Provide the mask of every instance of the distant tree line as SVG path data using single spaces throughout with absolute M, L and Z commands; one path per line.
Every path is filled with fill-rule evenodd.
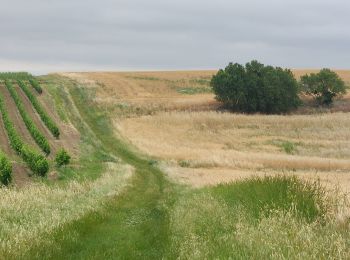
M 328 69 L 323 69 L 318 73 L 302 76 L 299 83 L 295 78 L 291 70 L 278 67 L 266 66 L 254 60 L 248 63 L 244 66 L 237 63 L 231 63 L 224 69 L 219 70 L 217 74 L 212 77 L 211 84 L 217 100 L 222 102 L 228 108 L 238 111 L 250 113 L 258 112 L 271 114 L 272 113 L 285 113 L 297 108 L 302 103 L 299 97 L 299 93 L 303 93 L 311 96 L 321 105 L 329 105 L 333 103 L 334 98 L 345 93 L 346 89 L 344 81 L 334 72 Z

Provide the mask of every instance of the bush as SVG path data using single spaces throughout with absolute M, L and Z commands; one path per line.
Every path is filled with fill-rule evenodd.
M 42 93 L 42 89 L 40 85 L 36 79 L 32 78 L 33 79 L 29 79 L 29 81 L 32 87 L 40 94 Z
M 53 135 L 54 137 L 59 138 L 60 133 L 58 128 L 57 126 L 52 119 L 51 119 L 43 108 L 38 101 L 36 97 L 32 93 L 23 81 L 18 81 L 18 84 L 20 87 L 24 92 L 25 93 L 40 117 L 43 122 Z
M 45 136 L 41 133 L 32 120 L 28 114 L 21 100 L 13 86 L 8 80 L 7 81 L 6 79 L 5 84 L 11 95 L 26 126 L 31 135 L 40 148 L 44 151 L 47 155 L 50 154 L 50 147 L 48 141 Z
M 55 161 L 57 165 L 58 166 L 60 167 L 61 166 L 69 164 L 70 162 L 71 157 L 70 156 L 64 149 L 60 149 L 62 150 L 59 150 L 57 154 L 56 153 Z
M 291 71 L 287 69 L 283 69 L 278 67 L 266 66 L 256 61 L 253 61 L 243 66 L 237 63 L 234 64 L 230 63 L 223 71 L 222 69 L 211 79 L 211 85 L 218 101 L 222 101 L 227 108 L 250 113 L 256 112 L 269 113 L 284 113 L 296 108 L 300 105 L 300 100 L 298 96 L 298 85 Z
M 0 183 L 4 184 L 2 185 L 7 185 L 11 182 L 12 178 L 12 165 L 10 161 L 1 153 L 0 154 Z
M 322 69 L 319 73 L 315 74 L 316 73 L 311 73 L 310 75 L 306 75 L 302 76 L 300 82 L 301 88 L 305 93 L 307 95 L 313 96 L 317 103 L 321 105 L 329 105 L 333 103 L 333 99 L 337 96 L 339 96 L 346 93 L 346 87 L 344 81 L 334 72 L 329 69 Z

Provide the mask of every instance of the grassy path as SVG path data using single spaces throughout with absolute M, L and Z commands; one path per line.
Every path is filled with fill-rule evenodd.
M 150 164 L 148 160 L 139 157 L 130 151 L 126 145 L 115 137 L 109 123 L 108 118 L 101 114 L 93 105 L 89 106 L 89 100 L 83 90 L 73 87 L 70 91 L 71 96 L 82 118 L 98 138 L 105 151 L 120 158 L 125 162 L 135 168 L 135 172 L 131 187 L 116 198 L 110 199 L 104 212 L 93 213 L 80 220 L 70 224 L 54 234 L 55 248 L 33 248 L 30 258 L 71 259 L 101 259 L 112 258 L 124 259 L 143 258 L 158 259 L 162 258 L 168 243 L 168 207 L 175 198 L 174 185 L 168 182 L 160 170 Z

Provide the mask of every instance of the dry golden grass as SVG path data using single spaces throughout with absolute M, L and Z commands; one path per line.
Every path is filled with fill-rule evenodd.
M 255 175 L 260 175 L 280 173 L 281 171 L 292 172 L 321 177 L 325 177 L 332 173 L 350 183 L 347 173 L 350 171 L 350 134 L 348 130 L 350 126 L 350 116 L 345 113 L 339 113 L 319 115 L 274 116 L 258 115 L 240 115 L 228 113 L 208 112 L 171 112 L 136 118 L 129 118 L 115 123 L 120 133 L 134 145 L 143 151 L 162 160 L 167 161 L 166 166 L 171 176 L 175 176 L 199 186 Z M 284 147 L 289 145 L 293 148 Z
M 96 94 L 96 100 L 103 104 L 128 104 L 141 107 L 151 107 L 159 110 L 160 108 L 169 109 L 184 109 L 191 108 L 196 109 L 203 106 L 212 106 L 217 104 L 212 93 L 200 93 L 193 95 L 182 94 L 179 90 L 188 88 L 199 89 L 209 86 L 209 82 L 215 71 L 178 71 L 176 72 L 102 72 L 80 73 L 65 73 L 62 75 L 67 76 L 87 85 L 98 86 Z
M 251 116 L 212 112 L 208 111 L 217 109 L 218 105 L 212 93 L 195 93 L 190 95 L 179 92 L 178 88 L 200 88 L 208 85 L 211 77 L 216 71 L 182 71 L 178 72 L 119 72 L 69 73 L 65 75 L 96 89 L 96 99 L 102 105 L 128 108 L 120 111 L 115 124 L 119 132 L 133 144 L 144 152 L 165 161 L 162 165 L 172 176 L 183 181 L 198 186 L 232 180 L 248 176 L 280 173 L 281 172 L 299 173 L 303 176 L 317 176 L 323 178 L 326 183 L 344 182 L 347 188 L 350 182 L 347 176 L 350 169 L 349 115 L 345 113 L 281 116 L 271 116 L 257 115 Z M 337 101 L 335 109 L 326 111 L 348 111 L 350 96 L 349 94 L 341 101 Z M 350 83 L 350 71 L 336 71 L 346 82 Z M 308 73 L 317 72 L 317 70 L 293 70 L 296 77 Z M 308 112 L 302 109 L 297 112 L 303 114 L 313 112 L 307 107 Z M 123 120 L 124 114 L 131 118 Z M 174 111 L 167 114 L 159 111 Z M 152 116 L 138 116 L 147 114 Z

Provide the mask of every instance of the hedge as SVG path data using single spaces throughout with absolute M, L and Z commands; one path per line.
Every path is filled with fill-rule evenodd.
M 37 93 L 41 94 L 43 92 L 41 87 L 39 83 L 36 79 L 32 78 L 30 79 L 29 80 L 29 81 L 31 85 L 37 92 Z
M 5 80 L 10 80 L 8 79 L 17 80 L 28 80 L 32 78 L 34 76 L 27 72 L 1 72 L 0 75 L 0 79 Z
M 2 116 L 3 123 L 7 133 L 11 146 L 16 152 L 24 161 L 32 171 L 35 174 L 41 176 L 45 176 L 49 169 L 49 164 L 46 158 L 42 155 L 26 145 L 22 140 L 9 117 L 5 106 L 4 99 L 0 92 L 0 112 Z
M 10 81 L 6 80 L 5 84 L 11 95 L 14 101 L 27 128 L 33 138 L 38 145 L 46 154 L 46 155 L 50 154 L 50 147 L 48 141 L 45 136 L 41 133 L 32 120 L 24 107 L 24 106 L 14 87 L 13 86 Z
M 41 118 L 41 119 L 43 122 L 53 135 L 54 137 L 59 138 L 60 133 L 59 130 L 57 126 L 52 119 L 51 119 L 43 108 L 38 101 L 36 97 L 32 93 L 25 83 L 22 81 L 18 80 L 18 84 L 20 87 L 25 93 L 31 102 L 33 106 L 36 110 Z

